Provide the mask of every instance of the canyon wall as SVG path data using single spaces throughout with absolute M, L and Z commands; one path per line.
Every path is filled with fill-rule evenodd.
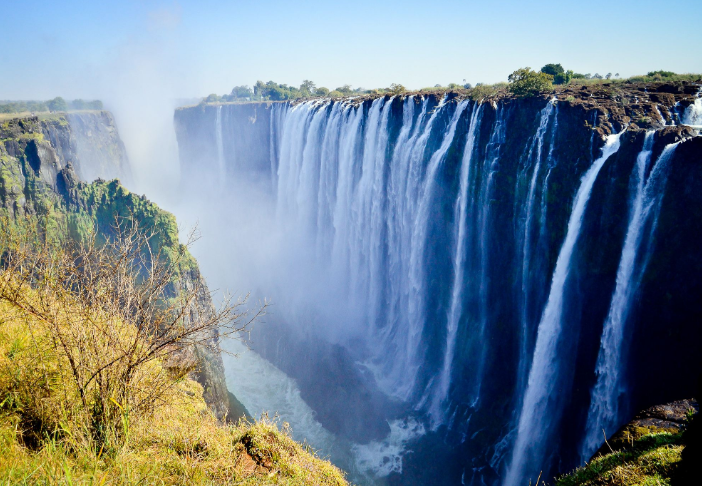
M 391 96 L 289 103 L 204 105 L 176 110 L 175 118 L 186 199 L 201 197 L 203 186 L 226 192 L 234 181 L 249 180 L 269 188 L 278 223 L 289 245 L 324 284 L 304 301 L 299 299 L 299 283 L 282 276 L 274 293 L 282 303 L 294 302 L 255 336 L 256 350 L 297 380 L 303 396 L 328 430 L 363 444 L 389 432 L 386 421 L 401 419 L 419 431 L 399 467 L 381 468 L 388 484 L 524 484 L 541 474 L 547 478 L 583 462 L 602 444 L 602 430 L 611 435 L 636 409 L 694 394 L 700 370 L 702 255 L 699 250 L 702 188 L 702 100 L 695 98 L 700 86 L 689 84 L 571 87 L 546 97 L 470 100 L 456 94 Z
M 89 227 L 108 235 L 116 216 L 135 218 L 150 227 L 144 229 L 158 231 L 164 246 L 178 245 L 178 231 L 175 218 L 141 196 L 131 193 L 117 180 L 105 181 L 101 178 L 130 177 L 128 160 L 111 115 L 107 112 L 61 114 L 10 119 L 0 123 L 0 214 L 15 220 L 21 219 L 39 224 L 46 232 L 53 228 L 61 228 L 77 238 Z M 194 377 L 204 386 L 204 398 L 215 414 L 221 419 L 237 419 L 246 412 L 227 390 L 221 355 L 203 347 L 192 351 L 199 359 L 201 364 Z M 196 282 L 204 282 L 195 260 L 180 269 L 180 279 L 174 283 L 173 291 L 177 293 L 183 287 L 192 288 Z M 207 288 L 204 284 L 198 295 L 199 307 L 215 311 Z M 101 179 L 88 185 L 80 176 Z M 213 334 L 208 337 L 216 346 L 219 338 Z

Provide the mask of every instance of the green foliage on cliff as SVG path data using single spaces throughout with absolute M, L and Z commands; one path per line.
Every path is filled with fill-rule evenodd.
M 554 80 L 552 75 L 541 72 L 537 72 L 528 67 L 518 69 L 509 75 L 508 79 L 510 83 L 509 91 L 516 96 L 523 97 L 535 96 L 541 93 L 553 90 L 552 81 Z
M 133 194 L 120 184 L 118 180 L 108 181 L 99 180 L 89 184 L 79 184 L 72 210 L 68 213 L 69 229 L 75 239 L 84 239 L 95 226 L 100 234 L 109 236 L 116 218 L 137 220 L 141 230 L 151 234 L 149 245 L 163 256 L 168 263 L 178 261 L 178 273 L 194 270 L 197 266 L 195 259 L 179 241 L 177 222 L 172 214 L 163 210 L 143 196 Z
M 150 245 L 168 261 L 179 259 L 179 272 L 187 272 L 196 268 L 196 261 L 178 241 L 178 229 L 175 217 L 144 197 L 131 193 L 118 180 L 106 181 L 100 180 L 87 184 L 79 181 L 73 171 L 66 168 L 57 175 L 58 182 L 56 190 L 42 178 L 40 166 L 49 162 L 39 160 L 38 150 L 53 150 L 48 141 L 44 140 L 42 129 L 54 124 L 54 128 L 62 128 L 66 120 L 61 117 L 46 121 L 39 121 L 35 119 L 14 120 L 0 126 L 0 215 L 11 219 L 30 220 L 41 227 L 48 236 L 67 234 L 78 241 L 84 241 L 95 228 L 102 237 L 109 237 L 116 218 L 133 218 L 144 232 L 153 233 Z M 19 149 L 16 157 L 9 156 L 5 146 L 16 145 Z
M 654 433 L 642 437 L 633 441 L 630 448 L 601 456 L 592 460 L 585 466 L 557 480 L 555 486 L 595 486 L 613 484 L 624 486 L 647 485 L 670 486 L 672 477 L 681 460 L 681 453 L 683 449 L 681 443 L 682 433 Z

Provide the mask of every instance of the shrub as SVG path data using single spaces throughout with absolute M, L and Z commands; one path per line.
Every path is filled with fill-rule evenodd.
M 542 72 L 536 72 L 527 67 L 514 71 L 508 78 L 510 83 L 509 87 L 509 91 L 516 96 L 523 97 L 535 96 L 543 92 L 551 91 L 552 87 L 553 76 Z
M 129 435 L 129 414 L 141 415 L 151 413 L 163 402 L 173 385 L 198 365 L 192 357 L 194 347 L 212 347 L 219 353 L 218 345 L 211 338 L 215 330 L 221 335 L 232 335 L 242 330 L 242 314 L 235 311 L 242 302 L 225 301 L 221 310 L 212 312 L 200 298 L 203 290 L 200 280 L 174 293 L 181 260 L 190 256 L 182 245 L 178 253 L 165 258 L 151 243 L 155 235 L 142 233 L 135 221 L 117 221 L 110 235 L 99 244 L 95 231 L 79 242 L 57 232 L 52 238 L 45 238 L 29 225 L 5 222 L 0 231 L 0 249 L 4 266 L 0 279 L 0 302 L 10 309 L 30 317 L 24 320 L 28 335 L 44 336 L 33 344 L 39 347 L 39 355 L 52 355 L 59 364 L 56 372 L 40 371 L 34 383 L 57 380 L 64 385 L 64 396 L 73 397 L 73 409 L 66 413 L 82 424 L 83 434 L 79 441 L 96 449 L 116 449 Z M 30 416 L 37 436 L 54 433 L 61 415 L 57 409 L 36 406 Z M 155 371 L 156 362 L 166 363 L 171 373 Z M 22 380 L 11 387 L 17 390 L 33 380 Z
M 553 84 L 558 85 L 562 85 L 569 84 L 573 78 L 574 74 L 572 70 L 569 70 L 562 73 L 558 73 L 558 74 L 554 76 Z
M 51 112 L 56 112 L 61 111 L 65 111 L 69 108 L 66 102 L 62 97 L 58 97 L 46 102 L 46 104 Z
M 652 77 L 659 76 L 663 78 L 673 77 L 677 74 L 671 71 L 657 70 L 659 71 L 655 71 L 649 72 L 648 71 L 647 76 Z
M 395 83 L 392 83 L 388 89 L 387 90 L 394 95 L 399 95 L 405 93 L 407 90 L 403 85 Z
M 474 101 L 478 102 L 480 101 L 496 95 L 505 85 L 501 83 L 499 83 L 492 85 L 487 85 L 482 83 L 478 83 L 468 92 L 468 96 Z
M 165 274 L 146 271 L 143 258 L 150 262 L 148 253 L 130 260 L 121 250 L 146 242 L 136 233 L 128 231 L 103 247 L 88 246 L 81 249 L 43 238 L 29 227 L 5 224 L 0 231 L 4 267 L 0 272 L 0 484 L 194 484 L 198 485 L 229 484 L 346 485 L 343 473 L 291 439 L 287 423 L 281 428 L 265 416 L 256 424 L 240 421 L 236 426 L 219 423 L 202 399 L 203 388 L 185 375 L 193 363 L 175 360 L 170 351 L 181 345 L 178 341 L 155 353 L 130 371 L 124 358 L 154 351 L 152 335 L 163 335 L 156 324 L 167 322 L 134 320 L 141 314 L 134 306 L 156 304 L 142 299 L 112 301 L 118 295 L 129 297 L 124 288 L 134 285 L 154 289 L 152 281 L 161 281 Z M 162 300 L 160 313 L 181 308 Z M 107 412 L 114 414 L 113 421 L 103 421 Z M 142 276 L 136 283 L 132 279 L 133 271 Z M 93 372 L 95 377 L 87 386 L 86 378 Z M 110 268 L 95 262 L 112 262 Z
M 554 78 L 559 74 L 563 74 L 565 71 L 561 64 L 548 64 L 543 67 L 539 70 L 543 73 L 548 74 L 554 77 Z

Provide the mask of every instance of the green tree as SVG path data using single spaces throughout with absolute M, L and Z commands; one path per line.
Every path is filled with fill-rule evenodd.
M 65 111 L 69 108 L 66 102 L 62 97 L 57 97 L 53 99 L 46 102 L 46 104 L 51 112 Z
M 521 97 L 535 96 L 540 93 L 552 90 L 552 86 L 553 76 L 542 72 L 537 72 L 528 67 L 518 69 L 509 75 L 508 79 L 510 83 L 509 87 L 509 91 L 516 96 Z
M 314 95 L 316 91 L 316 87 L 315 83 L 309 80 L 303 80 L 302 84 L 300 86 L 299 91 L 307 96 Z
M 565 71 L 561 64 L 555 64 L 551 63 L 553 64 L 547 64 L 543 67 L 541 68 L 541 72 L 555 77 L 559 74 L 563 74 Z
M 671 71 L 657 70 L 659 71 L 653 71 L 648 73 L 647 76 L 653 77 L 657 75 L 661 77 L 671 77 L 675 75 L 675 73 Z
M 346 84 L 341 87 L 336 88 L 336 90 L 344 95 L 349 95 L 353 93 L 353 91 L 350 85 Z
M 574 75 L 573 71 L 569 70 L 562 73 L 557 74 L 555 75 L 553 80 L 553 84 L 560 85 L 562 85 L 569 84 L 572 79 L 573 79 Z
M 235 86 L 232 90 L 230 96 L 231 99 L 251 99 L 253 95 L 253 92 L 249 86 L 245 85 Z
M 328 96 L 330 92 L 328 88 L 324 87 L 318 87 L 320 88 L 316 88 L 315 93 L 318 96 L 324 97 Z
M 405 87 L 403 85 L 396 83 L 392 83 L 388 89 L 393 95 L 398 95 L 403 93 L 407 91 Z

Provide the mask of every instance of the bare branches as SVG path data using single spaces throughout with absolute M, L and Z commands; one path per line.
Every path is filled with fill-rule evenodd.
M 80 243 L 65 237 L 55 241 L 45 238 L 30 226 L 12 223 L 0 225 L 0 247 L 2 262 L 0 277 L 0 299 L 31 318 L 31 324 L 50 337 L 53 349 L 64 357 L 84 408 L 94 416 L 94 440 L 105 443 L 105 430 L 119 430 L 125 435 L 125 414 L 152 411 L 175 381 L 197 366 L 192 350 L 194 346 L 207 347 L 219 353 L 219 336 L 236 336 L 265 311 L 265 304 L 251 317 L 244 310 L 245 299 L 232 300 L 228 295 L 218 310 L 211 305 L 211 297 L 196 269 L 189 263 L 188 244 L 170 248 L 155 247 L 156 233 L 143 231 L 133 218 L 116 219 L 108 237 L 93 232 Z

